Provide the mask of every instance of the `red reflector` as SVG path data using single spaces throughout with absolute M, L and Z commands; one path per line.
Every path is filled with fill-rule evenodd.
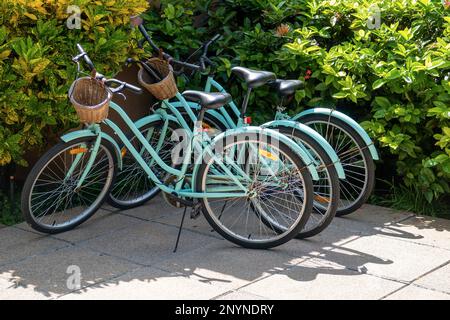
M 251 124 L 252 122 L 252 118 L 250 117 L 244 117 L 244 123 L 247 124 Z

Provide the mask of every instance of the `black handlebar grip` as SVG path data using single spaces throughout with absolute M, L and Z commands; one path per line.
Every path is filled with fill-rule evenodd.
M 159 52 L 159 48 L 156 45 L 152 40 L 150 36 L 145 28 L 143 24 L 142 24 L 138 26 L 138 28 L 143 36 L 144 36 L 144 38 L 151 46 L 154 50 L 155 52 Z
M 94 65 L 83 48 L 80 44 L 78 44 L 76 45 L 78 50 L 83 57 L 83 58 L 89 69 L 91 71 L 95 69 L 95 67 Z
M 213 43 L 220 39 L 222 36 L 221 34 L 217 34 L 211 39 L 211 43 Z
M 89 68 L 90 70 L 91 71 L 95 69 L 95 67 L 93 63 L 90 59 L 86 53 L 83 58 L 84 58 L 85 62 Z

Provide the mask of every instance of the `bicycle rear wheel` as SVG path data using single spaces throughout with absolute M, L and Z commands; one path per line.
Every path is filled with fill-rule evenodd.
M 22 193 L 21 205 L 24 218 L 32 228 L 40 232 L 52 234 L 67 231 L 74 228 L 88 219 L 95 213 L 102 204 L 109 192 L 115 177 L 117 161 L 117 156 L 113 146 L 107 140 L 102 140 L 92 166 L 80 187 L 77 186 L 86 168 L 91 156 L 95 138 L 80 138 L 66 143 L 62 142 L 52 148 L 40 158 L 27 177 Z
M 127 149 L 123 146 L 122 151 L 122 170 L 118 172 L 117 177 L 108 198 L 108 203 L 117 208 L 126 210 L 140 206 L 154 198 L 160 191 L 159 187 L 152 181 L 151 181 L 143 168 L 139 164 Z M 177 142 L 171 138 L 174 133 L 180 126 L 171 120 L 168 124 L 167 130 L 163 134 L 164 121 L 158 120 L 144 126 L 139 129 L 152 147 L 156 150 L 163 161 L 170 166 L 172 165 L 172 150 Z M 132 144 L 150 166 L 153 171 L 160 180 L 163 180 L 166 173 L 155 161 L 151 165 L 152 157 L 135 135 L 131 135 L 129 139 Z
M 284 127 L 278 127 L 279 131 L 304 147 L 314 159 L 319 176 L 319 181 L 313 181 L 314 189 L 314 200 L 313 209 L 307 223 L 297 236 L 300 239 L 308 238 L 318 234 L 329 226 L 336 214 L 339 204 L 339 178 L 335 167 L 331 159 L 321 145 L 315 140 L 306 134 L 294 128 Z
M 220 159 L 229 159 L 234 164 L 238 163 L 240 170 L 244 170 L 252 179 L 242 179 L 243 175 L 228 162 L 227 167 L 237 177 L 241 177 L 240 181 L 247 189 L 248 195 L 243 197 L 201 198 L 203 213 L 210 225 L 220 234 L 228 240 L 243 247 L 257 249 L 265 249 L 281 245 L 296 236 L 305 225 L 311 212 L 313 203 L 313 188 L 311 176 L 300 157 L 281 141 L 263 134 L 254 134 L 243 133 L 217 141 L 223 148 L 217 149 L 215 155 Z M 197 192 L 215 192 L 215 190 L 234 190 L 238 189 L 237 185 L 219 164 L 217 158 L 208 157 L 200 167 L 195 178 Z M 277 229 L 263 221 L 263 216 L 270 216 L 272 220 L 285 226 L 284 230 Z M 246 153 L 244 157 L 237 156 L 242 152 Z
M 339 205 L 336 216 L 344 216 L 352 213 L 361 207 L 369 198 L 373 190 L 375 182 L 375 166 L 370 152 L 365 143 L 355 129 L 343 121 L 327 115 L 319 114 L 310 114 L 298 120 L 309 126 L 323 136 L 335 150 L 345 171 L 346 179 L 340 181 L 340 198 Z

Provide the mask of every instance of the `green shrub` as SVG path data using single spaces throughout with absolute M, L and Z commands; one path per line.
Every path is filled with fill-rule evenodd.
M 439 1 L 423 0 L 333 0 L 329 1 L 309 0 L 288 1 L 274 0 L 255 0 L 191 1 L 188 8 L 196 14 L 209 13 L 208 27 L 194 34 L 191 23 L 183 13 L 184 0 L 162 0 L 163 16 L 153 13 L 146 17 L 147 23 L 155 32 L 154 37 L 164 45 L 170 43 L 170 52 L 185 52 L 219 31 L 224 35 L 217 48 L 219 67 L 217 76 L 236 97 L 241 96 L 242 88 L 238 82 L 229 80 L 231 65 L 237 65 L 272 70 L 280 77 L 303 78 L 308 69 L 313 71 L 305 89 L 297 92 L 295 102 L 289 110 L 295 114 L 304 108 L 318 106 L 335 107 L 360 121 L 375 140 L 385 164 L 377 171 L 386 177 L 398 174 L 406 186 L 421 194 L 429 201 L 444 194 L 449 195 L 450 163 L 450 49 L 450 10 Z M 259 123 L 273 117 L 276 99 L 268 89 L 257 89 L 248 109 L 253 113 Z M 380 10 L 380 27 L 372 28 L 375 5 Z M 176 24 L 181 17 L 182 24 Z
M 118 71 L 132 49 L 130 36 L 129 17 L 143 12 L 147 7 L 147 0 L 105 0 L 99 1 L 77 0 L 3 0 L 0 5 L 0 166 L 13 162 L 25 165 L 22 154 L 31 148 L 41 146 L 52 136 L 77 124 L 77 120 L 67 98 L 68 87 L 75 77 L 76 68 L 70 58 L 77 53 L 75 43 L 81 43 L 92 58 L 98 69 L 110 75 Z M 81 29 L 69 29 L 65 23 L 72 13 L 67 13 L 68 5 L 77 5 L 81 10 Z

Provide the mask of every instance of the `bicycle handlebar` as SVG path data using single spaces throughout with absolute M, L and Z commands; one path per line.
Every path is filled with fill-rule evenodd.
M 202 45 L 198 50 L 203 49 L 202 54 L 199 60 L 200 66 L 198 65 L 174 59 L 171 55 L 161 51 L 158 47 L 153 41 L 142 23 L 138 27 L 144 38 L 138 42 L 138 46 L 142 49 L 144 41 L 148 42 L 155 52 L 162 53 L 163 58 L 166 59 L 169 63 L 179 65 L 179 66 L 188 68 L 195 71 L 200 71 L 202 72 L 206 70 L 206 64 L 213 65 L 213 63 L 207 56 L 209 46 L 221 38 L 221 34 L 217 34 L 211 39 L 202 44 Z
M 95 67 L 92 61 L 81 45 L 77 43 L 77 47 L 79 54 L 71 59 L 78 64 L 80 59 L 83 58 L 86 64 L 91 72 L 95 71 L 95 75 L 96 78 L 104 81 L 105 85 L 107 85 L 113 93 L 117 93 L 125 89 L 133 91 L 137 93 L 142 93 L 142 89 L 138 87 L 123 81 L 116 79 L 107 79 L 101 74 L 96 72 Z M 109 84 L 115 84 L 119 86 L 114 87 L 110 87 Z
M 127 89 L 133 91 L 137 93 L 141 93 L 142 91 L 142 89 L 140 88 L 123 81 L 116 79 L 106 79 L 104 82 L 110 89 L 113 93 L 116 93 L 122 91 L 123 89 Z M 111 84 L 116 84 L 119 86 L 115 87 L 110 86 L 110 84 Z
M 80 44 L 76 44 L 77 48 L 80 53 L 79 55 L 74 58 L 74 60 L 78 61 L 81 57 L 83 57 L 87 66 L 88 66 L 89 70 L 91 71 L 95 70 L 95 67 L 93 63 L 84 50 Z

